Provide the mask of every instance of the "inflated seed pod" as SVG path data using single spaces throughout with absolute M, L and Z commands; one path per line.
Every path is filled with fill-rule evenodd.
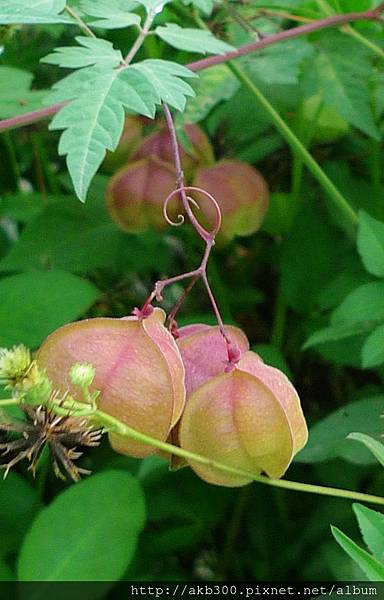
M 221 210 L 222 218 L 221 228 L 217 239 L 223 241 L 229 241 L 236 235 L 245 236 L 253 234 L 259 229 L 268 208 L 269 200 L 269 192 L 267 184 L 260 172 L 250 165 L 238 160 L 223 160 L 210 167 L 197 170 L 194 180 L 193 185 L 205 190 L 214 196 Z M 208 222 L 214 222 L 215 215 L 213 206 L 202 194 L 195 193 L 193 194 L 201 209 L 201 213 L 207 218 Z
M 176 177 L 176 171 L 171 163 L 167 163 L 155 157 L 148 157 L 129 164 L 120 169 L 110 180 L 106 193 L 106 202 L 107 208 L 112 218 L 121 229 L 136 234 L 149 228 L 160 230 L 167 226 L 163 213 L 164 201 L 175 187 Z M 178 203 L 173 203 L 170 207 L 170 217 L 175 219 L 180 210 Z
M 189 124 L 184 127 L 184 135 L 186 136 L 189 146 L 188 150 L 183 146 L 182 139 L 179 145 L 181 161 L 185 177 L 188 179 L 192 176 L 194 170 L 198 165 L 207 166 L 213 164 L 214 160 L 213 149 L 207 136 L 199 126 L 193 124 Z M 155 157 L 165 162 L 174 164 L 174 152 L 172 147 L 171 138 L 167 127 L 163 127 L 162 129 L 144 138 L 133 157 L 134 160 L 145 158 L 151 156 Z
M 106 318 L 94 318 L 65 325 L 50 335 L 39 350 L 37 357 L 38 364 L 45 369 L 54 386 L 62 390 L 69 390 L 76 398 L 80 390 L 73 385 L 69 376 L 70 367 L 75 363 L 89 363 L 94 366 L 96 373 L 91 389 L 100 390 L 99 403 L 100 409 L 141 432 L 162 441 L 166 440 L 172 428 L 181 417 L 185 401 L 184 368 L 179 350 L 173 338 L 164 326 L 165 313 L 157 307 L 149 317 L 142 319 L 131 317 L 122 319 Z M 143 457 L 155 452 L 153 447 L 110 433 L 111 446 L 117 451 L 135 457 Z
M 307 438 L 307 427 L 301 408 L 299 398 L 293 386 L 282 372 L 263 363 L 261 359 L 252 352 L 246 352 L 232 371 L 215 376 L 199 387 L 189 396 L 184 413 L 179 426 L 179 440 L 182 448 L 226 465 L 255 474 L 265 473 L 272 478 L 279 478 L 284 474 L 296 453 L 305 445 Z M 243 486 L 253 480 L 250 476 L 227 473 L 212 466 L 188 460 L 189 464 L 200 477 L 210 483 L 231 487 Z

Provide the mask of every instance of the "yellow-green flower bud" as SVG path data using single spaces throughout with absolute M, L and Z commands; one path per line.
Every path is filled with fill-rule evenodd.
M 17 387 L 26 378 L 30 369 L 32 362 L 30 352 L 23 344 L 10 349 L 4 348 L 0 348 L 0 383 L 10 387 Z
M 90 386 L 93 382 L 96 373 L 94 367 L 89 363 L 75 363 L 71 368 L 69 373 L 72 383 L 81 387 L 85 388 Z

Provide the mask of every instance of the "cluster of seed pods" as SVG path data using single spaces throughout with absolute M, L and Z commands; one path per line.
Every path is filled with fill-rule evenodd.
M 70 367 L 76 362 L 92 362 L 97 372 L 92 386 L 100 391 L 99 402 L 100 409 L 140 432 L 162 441 L 170 440 L 185 450 L 254 474 L 265 473 L 272 478 L 279 478 L 284 474 L 294 456 L 307 442 L 307 430 L 298 395 L 293 386 L 281 371 L 265 364 L 258 355 L 249 350 L 248 340 L 242 331 L 232 326 L 226 327 L 226 335 L 230 340 L 232 350 L 228 359 L 228 347 L 219 328 L 200 324 L 183 327 L 173 336 L 165 326 L 165 314 L 162 309 L 156 308 L 144 314 L 121 319 L 109 318 L 89 319 L 64 326 L 49 336 L 40 349 L 37 359 L 55 385 L 62 390 L 69 389 L 75 397 L 79 392 L 71 382 L 69 375 Z M 201 478 L 213 484 L 235 487 L 249 483 L 250 478 L 225 473 L 209 465 L 199 464 L 191 460 L 189 465 Z M 136 457 L 144 457 L 156 451 L 153 447 L 110 433 L 110 443 L 117 452 Z
M 171 138 L 166 127 L 146 137 L 141 137 L 141 131 L 133 117 L 129 117 L 121 143 L 116 154 L 123 163 L 111 179 L 107 191 L 106 200 L 108 209 L 115 222 L 124 230 L 133 233 L 144 231 L 148 228 L 159 230 L 166 226 L 163 216 L 163 201 L 175 188 L 176 173 Z M 267 184 L 260 172 L 250 165 L 239 160 L 230 159 L 215 161 L 212 147 L 208 138 L 202 129 L 196 125 L 186 125 L 184 131 L 184 136 L 188 141 L 188 150 L 181 149 L 180 156 L 185 181 L 187 185 L 203 189 L 215 196 L 222 214 L 222 226 L 217 240 L 224 242 L 231 240 L 236 235 L 250 235 L 259 229 L 269 204 L 269 192 Z M 210 228 L 214 219 L 211 205 L 203 195 L 195 193 L 195 197 L 206 218 L 206 225 Z M 181 208 L 175 203 L 169 207 L 169 216 L 171 221 L 175 220 Z M 127 144 L 131 145 L 132 152 L 127 155 Z M 114 154 L 108 160 L 113 161 Z

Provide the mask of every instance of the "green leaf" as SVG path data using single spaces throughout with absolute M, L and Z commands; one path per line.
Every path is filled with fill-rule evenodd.
M 172 62 L 160 59 L 148 59 L 132 65 L 131 69 L 134 69 L 144 76 L 153 87 L 157 94 L 157 103 L 164 102 L 177 109 L 183 111 L 185 107 L 187 97 L 193 97 L 195 93 L 190 85 L 183 81 L 182 77 L 189 78 L 197 77 L 195 73 L 183 66 Z
M 382 433 L 382 422 L 381 415 L 383 411 L 384 401 L 384 396 L 369 397 L 348 404 L 339 408 L 314 424 L 310 429 L 309 441 L 306 446 L 296 457 L 297 462 L 308 463 L 315 463 L 333 459 L 338 457 L 353 463 L 363 465 L 374 464 L 375 460 L 371 453 L 365 448 L 356 444 L 351 444 L 347 437 L 351 433 L 359 430 L 375 439 L 380 440 Z
M 384 363 L 384 323 L 375 329 L 367 338 L 364 343 L 362 350 L 362 364 L 363 368 L 371 368 L 376 367 Z
M 355 432 L 351 432 L 346 438 L 353 440 L 358 441 L 364 444 L 368 450 L 372 453 L 382 466 L 384 466 L 384 445 L 380 442 L 370 436 L 361 433 Z
M 35 348 L 40 345 L 47 335 L 62 325 L 81 316 L 97 298 L 99 294 L 98 290 L 89 282 L 64 271 L 50 271 L 29 272 L 0 279 L 0 346 L 11 346 L 15 344 L 23 343 L 31 348 Z
M 384 277 L 384 223 L 372 217 L 364 211 L 360 211 L 359 216 L 359 221 L 357 243 L 357 247 L 365 268 L 370 273 L 378 277 Z
M 123 57 L 119 50 L 115 50 L 112 43 L 103 39 L 78 36 L 74 39 L 81 45 L 77 47 L 73 46 L 55 48 L 54 52 L 41 59 L 41 62 L 57 65 L 61 67 L 76 69 L 93 65 L 98 65 L 113 68 L 122 63 Z
M 207 16 L 210 16 L 212 12 L 214 4 L 213 0 L 183 0 L 184 5 L 188 5 L 192 4 Z
M 0 479 L 0 557 L 2 558 L 12 553 L 16 553 L 26 531 L 35 515 L 40 508 L 40 503 L 36 490 L 24 479 L 18 474 L 14 472 L 10 472 L 5 480 Z
M 157 27 L 155 30 L 156 35 L 170 45 L 178 49 L 205 54 L 207 53 L 218 54 L 225 54 L 235 49 L 234 47 L 216 38 L 210 31 L 188 28 L 184 28 L 172 23 L 166 23 L 166 25 Z
M 183 113 L 178 116 L 177 123 L 197 123 L 203 120 L 217 104 L 232 97 L 240 87 L 240 83 L 228 69 L 225 65 L 217 65 L 201 72 L 199 79 L 197 79 L 193 86 L 196 96 L 189 100 Z
M 305 349 L 332 341 L 340 340 L 364 333 L 370 330 L 372 326 L 361 323 L 355 323 L 351 324 L 337 323 L 337 324 L 329 326 L 320 330 L 315 331 L 306 341 L 302 348 Z
M 134 25 L 140 25 L 141 20 L 139 16 L 131 12 L 129 12 L 137 7 L 137 3 L 130 0 L 98 0 L 97 4 L 94 0 L 83 0 L 80 4 L 82 11 L 86 14 L 93 17 L 97 17 L 98 21 L 92 21 L 89 25 L 93 27 L 99 27 L 105 29 L 116 29 L 128 27 Z
M 0 66 L 0 118 L 4 119 L 19 115 L 39 108 L 41 107 L 43 98 L 47 95 L 47 90 L 31 90 L 30 88 L 34 77 L 32 73 L 16 68 L 4 66 Z
M 123 130 L 125 117 L 124 108 L 137 113 L 153 118 L 156 107 L 157 95 L 149 80 L 138 71 L 131 68 L 109 70 L 98 67 L 88 67 L 69 76 L 55 85 L 53 97 L 72 100 L 59 111 L 50 124 L 50 129 L 65 129 L 60 139 L 59 154 L 67 156 L 67 165 L 77 194 L 81 201 L 85 201 L 88 187 L 104 158 L 107 150 L 112 151 L 116 149 Z
M 384 319 L 384 282 L 370 282 L 359 286 L 348 295 L 338 308 L 334 310 L 331 316 L 331 325 L 344 324 L 370 324 L 374 325 Z
M 295 221 L 291 232 L 282 246 L 281 265 L 281 274 L 283 291 L 289 305 L 301 313 L 305 313 L 317 306 L 317 300 L 320 290 L 338 273 L 343 270 L 343 262 L 348 254 L 345 247 L 346 242 L 339 236 L 337 231 L 332 227 L 323 212 L 319 211 L 316 206 L 307 201 L 302 208 Z M 316 245 L 312 241 L 316 239 Z
M 9 0 L 5 3 L 3 1 L 0 10 L 0 24 L 40 24 L 63 23 L 72 23 L 71 19 L 59 14 L 64 10 L 65 4 L 65 0 Z
M 321 91 L 326 105 L 334 107 L 345 120 L 373 138 L 380 139 L 380 135 L 374 121 L 371 105 L 371 99 L 368 84 L 368 75 L 372 69 L 369 52 L 365 53 L 360 46 L 360 52 L 356 54 L 356 42 L 344 34 L 336 32 L 322 34 L 319 46 L 319 54 L 316 60 L 310 63 L 311 77 L 316 80 L 315 91 Z
M 363 549 L 336 527 L 331 526 L 332 533 L 338 543 L 344 550 L 358 565 L 361 568 L 371 581 L 384 581 L 384 564 L 380 562 Z
M 364 541 L 367 546 L 377 560 L 384 562 L 384 515 L 374 510 L 368 508 L 358 503 L 353 503 L 353 509 L 357 518 Z
M 91 476 L 89 479 L 70 487 L 56 497 L 52 503 L 39 514 L 25 538 L 20 554 L 18 564 L 19 581 L 117 581 L 122 577 L 134 554 L 137 544 L 138 536 L 144 526 L 145 518 L 144 497 L 138 481 L 125 471 L 111 470 Z
M 169 3 L 172 0 L 137 0 L 139 4 L 140 4 L 145 7 L 145 8 L 148 13 L 150 12 L 156 14 L 161 13 L 165 5 Z
M 275 84 L 291 85 L 298 83 L 301 67 L 303 61 L 312 57 L 314 52 L 313 47 L 309 42 L 299 39 L 287 41 L 265 49 L 259 52 L 256 60 L 245 59 L 244 61 L 250 74 L 255 76 L 260 80 L 270 85 Z

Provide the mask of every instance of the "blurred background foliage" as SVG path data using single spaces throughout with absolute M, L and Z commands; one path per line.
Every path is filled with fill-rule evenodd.
M 260 232 L 217 245 L 210 260 L 209 275 L 226 322 L 239 325 L 247 333 L 253 349 L 289 375 L 298 389 L 310 428 L 310 441 L 289 470 L 287 478 L 381 494 L 384 482 L 383 471 L 364 447 L 344 437 L 355 430 L 379 439 L 383 432 L 384 294 L 384 189 L 382 180 L 384 115 L 384 43 L 381 23 L 361 22 L 268 47 L 239 61 L 242 68 L 273 105 L 355 210 L 361 212 L 357 243 L 324 192 L 272 124 L 269 114 L 225 65 L 204 71 L 196 84 L 196 96 L 177 120 L 180 130 L 184 123 L 198 123 L 210 138 L 217 159 L 239 159 L 257 167 L 267 181 L 271 192 L 269 209 Z M 330 522 L 358 540 L 358 529 L 348 501 L 252 486 L 241 489 L 227 489 L 206 485 L 187 469 L 171 474 L 164 459 L 153 457 L 140 461 L 116 455 L 107 445 L 86 453 L 80 462 L 96 474 L 74 486 L 56 480 L 44 456 L 35 481 L 22 465 L 0 484 L 0 579 L 35 579 L 45 563 L 44 577 L 53 579 L 222 580 L 278 579 L 361 580 L 366 577 L 331 538 Z M 76 200 L 63 162 L 57 155 L 57 133 L 48 132 L 45 122 L 0 134 L 0 347 L 23 343 L 35 350 L 49 333 L 64 323 L 84 317 L 127 315 L 146 298 L 156 280 L 193 269 L 198 264 L 203 246 L 189 226 L 132 234 L 118 229 L 105 208 L 105 190 L 112 174 L 107 162 L 93 182 L 86 206 Z M 209 0 L 169 3 L 158 19 L 193 26 L 202 18 L 217 35 L 237 46 L 253 40 L 258 33 L 266 34 L 335 13 L 369 9 L 372 0 L 254 0 L 213 2 Z M 39 64 L 39 59 L 58 45 L 69 45 L 76 30 L 69 26 L 3 27 L 0 61 L 0 119 L 39 107 L 47 89 L 60 77 L 57 67 Z M 207 297 L 196 287 L 181 310 L 178 323 L 214 322 Z M 150 36 L 140 55 L 189 62 L 193 55 L 172 50 Z M 125 52 L 133 41 L 131 30 L 105 31 L 106 37 Z M 72 562 L 66 531 L 84 539 L 85 547 Z M 183 291 L 177 284 L 166 291 L 163 306 L 169 310 Z M 144 122 L 144 133 L 149 134 L 161 125 Z

